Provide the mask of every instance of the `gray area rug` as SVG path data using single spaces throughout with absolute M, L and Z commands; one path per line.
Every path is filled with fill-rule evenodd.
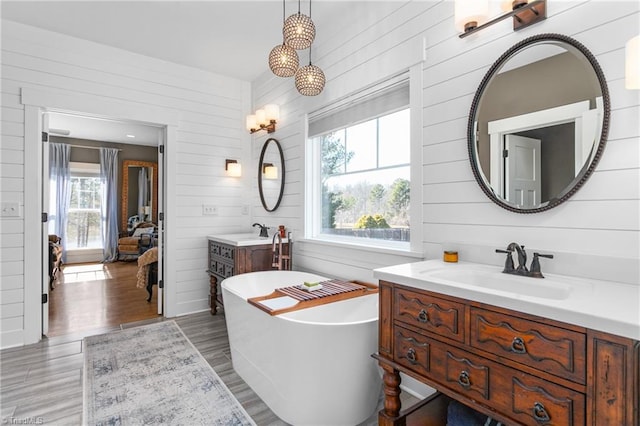
M 143 425 L 154 424 L 189 425 L 256 425 L 219 377 L 174 321 L 167 321 L 84 338 L 84 351 L 83 425 Z

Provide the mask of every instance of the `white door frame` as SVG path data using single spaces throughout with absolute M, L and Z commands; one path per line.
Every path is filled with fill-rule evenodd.
M 42 123 L 41 114 L 46 111 L 69 112 L 89 116 L 134 121 L 165 127 L 165 153 L 164 222 L 165 236 L 164 243 L 165 265 L 164 274 L 165 316 L 170 317 L 175 316 L 176 308 L 175 289 L 170 283 L 175 282 L 171 242 L 173 237 L 170 224 L 174 223 L 173 218 L 175 213 L 169 206 L 175 205 L 175 191 L 170 184 L 175 176 L 175 166 L 165 159 L 175 157 L 176 131 L 179 121 L 179 113 L 170 109 L 115 100 L 107 100 L 97 96 L 67 92 L 56 92 L 30 88 L 21 88 L 21 102 L 25 107 L 24 150 L 24 251 L 24 344 L 36 343 L 42 339 L 42 284 L 45 265 L 40 256 L 33 256 L 32 253 L 43 253 L 43 248 L 41 212 L 45 211 L 42 202 Z
M 496 193 L 501 193 L 504 186 L 504 167 L 502 158 L 504 135 L 533 129 L 572 122 L 575 123 L 575 137 L 574 146 L 582 148 L 582 118 L 584 113 L 589 111 L 589 101 L 582 101 L 570 104 L 492 121 L 488 123 L 488 131 L 490 142 L 490 184 Z

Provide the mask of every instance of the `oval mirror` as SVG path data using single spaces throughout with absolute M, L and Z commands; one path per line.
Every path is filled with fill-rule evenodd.
M 467 135 L 469 155 L 474 175 L 486 195 L 503 208 L 520 213 L 534 213 L 550 209 L 565 201 L 577 191 L 593 171 L 603 151 L 607 138 L 610 108 L 609 96 L 604 75 L 595 58 L 583 45 L 571 38 L 557 34 L 540 34 L 526 39 L 513 46 L 495 62 L 485 76 L 475 95 L 470 112 Z
M 275 211 L 278 207 L 282 199 L 283 195 L 285 176 L 285 165 L 283 151 L 278 141 L 273 138 L 268 138 L 265 142 L 262 148 L 259 162 L 258 173 L 258 185 L 261 202 L 265 210 L 269 212 Z

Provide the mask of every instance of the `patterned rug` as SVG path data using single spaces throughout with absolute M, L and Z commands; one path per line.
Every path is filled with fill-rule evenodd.
M 140 425 L 144 424 L 199 425 L 256 425 L 204 358 L 193 345 L 174 321 L 166 321 L 96 336 L 84 338 L 84 366 L 83 425 Z

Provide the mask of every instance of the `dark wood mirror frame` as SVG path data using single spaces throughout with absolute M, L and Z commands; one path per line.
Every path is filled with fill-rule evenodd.
M 557 206 L 571 197 L 584 183 L 590 177 L 601 157 L 606 143 L 608 133 L 610 116 L 610 99 L 605 77 L 596 59 L 586 47 L 574 39 L 560 34 L 547 33 L 529 37 L 516 44 L 508 50 L 493 64 L 484 77 L 475 94 L 470 111 L 467 131 L 468 151 L 472 169 L 475 178 L 483 191 L 490 199 L 501 207 L 516 213 L 535 213 L 545 211 Z M 591 157 L 590 163 L 585 163 L 581 171 L 565 189 L 561 194 L 533 208 L 520 208 L 498 196 L 490 186 L 480 167 L 477 155 L 475 127 L 481 98 L 493 78 L 513 56 L 537 43 L 552 42 L 563 43 L 584 55 L 594 72 L 600 85 L 603 102 L 603 110 L 602 129 L 597 147 Z
M 127 230 L 128 211 L 127 206 L 129 191 L 129 180 L 128 167 L 147 167 L 152 168 L 153 172 L 152 204 L 151 222 L 157 223 L 158 205 L 158 166 L 156 162 L 151 162 L 132 160 L 124 160 L 122 166 L 122 180 L 121 203 L 121 231 Z
M 262 148 L 258 166 L 258 185 L 260 198 L 264 209 L 268 212 L 274 212 L 278 207 L 283 197 L 285 178 L 285 164 L 283 152 L 281 146 L 277 140 L 273 138 L 268 138 L 265 142 Z M 263 190 L 263 167 L 265 154 L 270 143 L 274 143 L 278 150 L 280 159 L 281 169 L 280 186 L 278 198 L 276 202 L 272 207 L 268 206 Z

